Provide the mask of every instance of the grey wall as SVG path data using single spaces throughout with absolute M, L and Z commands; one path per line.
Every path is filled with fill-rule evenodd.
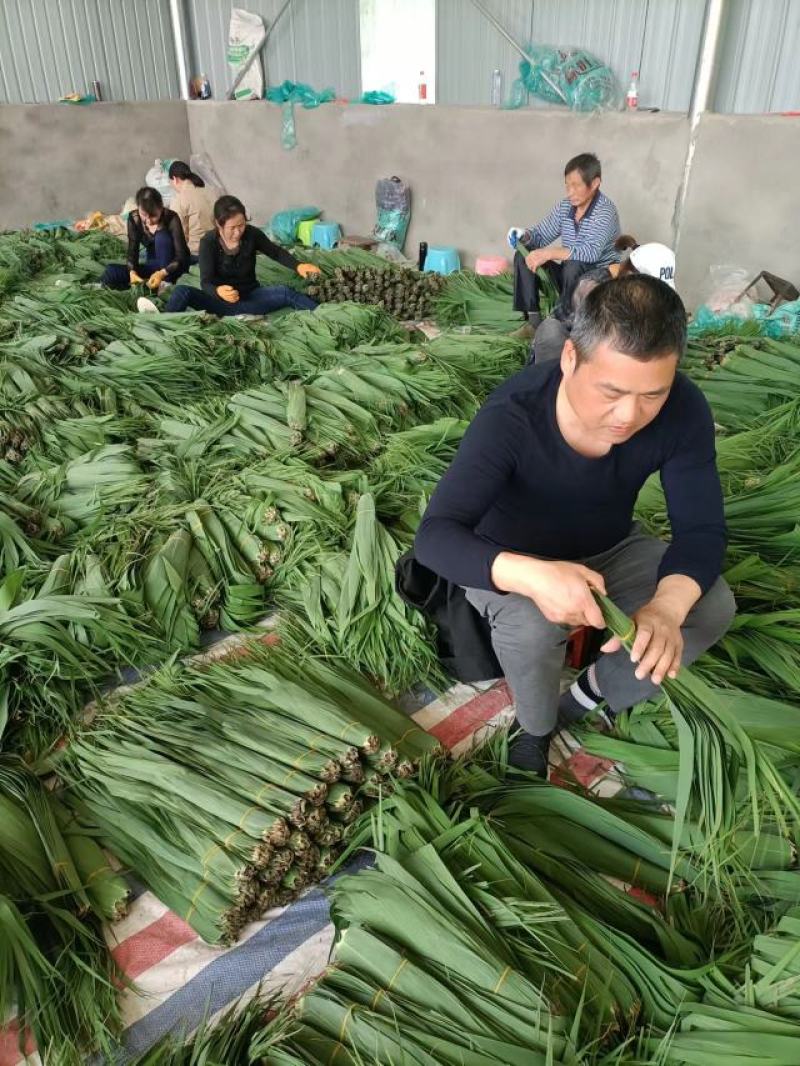
M 198 102 L 187 105 L 193 150 L 209 152 L 227 189 L 241 196 L 257 221 L 266 221 L 273 212 L 291 205 L 316 204 L 351 233 L 369 233 L 375 220 L 374 183 L 380 177 L 398 174 L 412 183 L 413 215 L 406 249 L 413 251 L 419 241 L 458 244 L 467 264 L 478 254 L 502 253 L 508 225 L 534 223 L 563 193 L 563 163 L 578 151 L 595 150 L 604 162 L 604 187 L 620 206 L 623 228 L 646 240 L 669 241 L 675 200 L 683 169 L 688 131 L 684 117 L 664 114 L 581 116 L 551 112 L 497 111 L 490 108 L 327 106 L 308 112 L 296 108 L 297 148 L 288 153 L 280 147 L 280 109 L 267 104 Z
M 177 100 L 151 103 L 112 103 L 80 107 L 64 105 L 4 105 L 0 109 L 0 229 L 22 227 L 36 221 L 82 217 L 92 209 L 118 213 L 125 199 L 136 191 L 155 158 L 188 158 L 190 150 L 189 131 L 185 105 Z
M 596 150 L 604 163 L 604 188 L 618 204 L 623 228 L 641 240 L 674 241 L 675 207 L 682 180 L 688 139 L 688 120 L 680 114 L 579 116 L 551 111 L 500 112 L 490 108 L 325 106 L 313 111 L 296 110 L 298 146 L 288 153 L 280 145 L 281 110 L 267 103 L 177 102 L 104 104 L 85 109 L 58 105 L 7 105 L 0 108 L 0 229 L 21 227 L 34 221 L 80 217 L 92 210 L 116 211 L 136 189 L 155 158 L 189 157 L 190 151 L 208 151 L 227 189 L 242 197 L 258 223 L 287 207 L 315 203 L 350 233 L 370 233 L 375 220 L 374 185 L 377 178 L 399 173 L 413 186 L 413 217 L 406 249 L 413 254 L 418 242 L 457 244 L 466 266 L 479 254 L 505 253 L 504 236 L 509 225 L 532 223 L 545 212 L 562 193 L 561 169 L 566 158 L 581 150 Z M 800 285 L 800 238 L 794 174 L 800 151 L 800 121 L 776 116 L 727 116 L 708 114 L 701 120 L 680 229 L 678 280 L 682 294 L 692 306 L 704 295 L 709 265 L 731 263 L 753 271 L 768 268 Z
M 800 126 L 797 119 L 774 116 L 726 116 L 709 114 L 702 117 L 681 226 L 681 241 L 678 249 L 680 289 L 699 299 L 703 294 L 710 264 L 732 264 L 747 268 L 754 274 L 766 268 L 800 286 L 800 215 L 797 204 L 797 161 L 800 157 Z

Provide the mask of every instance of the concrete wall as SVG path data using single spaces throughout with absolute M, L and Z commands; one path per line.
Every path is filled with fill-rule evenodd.
M 185 105 L 179 101 L 142 103 L 112 103 L 78 107 L 61 104 L 0 106 L 0 229 L 19 228 L 37 221 L 82 217 L 92 210 L 118 212 L 127 197 L 136 191 L 155 158 L 187 158 L 190 152 L 189 129 Z
M 292 205 L 317 204 L 349 233 L 370 233 L 375 218 L 374 185 L 377 178 L 398 173 L 412 184 L 413 214 L 406 250 L 413 256 L 420 240 L 458 245 L 466 266 L 479 254 L 505 253 L 504 236 L 509 224 L 530 224 L 547 211 L 562 192 L 561 170 L 567 158 L 582 150 L 596 150 L 604 163 L 604 189 L 619 205 L 622 227 L 640 240 L 675 241 L 674 214 L 683 175 L 689 133 L 687 117 L 673 113 L 582 116 L 550 111 L 502 111 L 486 108 L 396 106 L 384 107 L 326 105 L 310 112 L 296 108 L 297 148 L 288 152 L 281 147 L 281 110 L 267 103 L 179 102 L 104 104 L 84 108 L 61 105 L 7 105 L 0 108 L 0 229 L 21 227 L 34 221 L 84 216 L 90 210 L 116 211 L 141 183 L 155 157 L 188 157 L 190 150 L 208 152 L 228 190 L 241 196 L 258 222 Z M 677 285 L 690 307 L 704 296 L 710 264 L 732 263 L 754 272 L 765 268 L 800 284 L 796 169 L 800 151 L 800 122 L 777 116 L 728 116 L 709 114 L 701 121 L 679 233 Z
M 535 223 L 563 193 L 563 164 L 579 151 L 596 151 L 604 165 L 604 190 L 618 203 L 622 227 L 640 240 L 672 241 L 672 215 L 686 155 L 688 125 L 684 116 L 657 114 L 583 116 L 550 112 L 402 105 L 387 107 L 327 105 L 311 111 L 295 108 L 298 147 L 288 152 L 280 147 L 281 110 L 266 103 L 195 102 L 187 105 L 193 150 L 209 152 L 227 190 L 241 196 L 256 221 L 263 222 L 276 211 L 292 205 L 317 204 L 348 233 L 369 234 L 375 221 L 374 188 L 376 178 L 397 174 L 412 184 L 413 214 L 406 249 L 412 256 L 420 240 L 458 246 L 466 266 L 476 255 L 505 253 L 505 233 L 510 225 Z
M 798 203 L 798 162 L 800 158 L 800 122 L 795 118 L 777 116 L 725 115 L 709 114 L 702 117 L 680 229 L 679 256 L 679 288 L 697 300 L 705 294 L 709 265 L 728 264 L 747 268 L 752 277 L 764 268 L 800 286 L 800 207 Z

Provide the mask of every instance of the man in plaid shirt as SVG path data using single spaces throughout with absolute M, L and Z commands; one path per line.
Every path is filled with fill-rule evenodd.
M 517 250 L 515 257 L 514 309 L 522 312 L 530 324 L 532 333 L 540 321 L 537 269 L 544 267 L 553 279 L 561 294 L 556 314 L 560 316 L 570 314 L 575 285 L 586 271 L 618 261 L 619 256 L 614 243 L 621 234 L 617 210 L 613 202 L 600 191 L 601 177 L 601 163 L 593 153 L 583 153 L 569 160 L 564 170 L 566 195 L 541 222 L 528 229 L 512 227 L 507 234 L 508 244 Z

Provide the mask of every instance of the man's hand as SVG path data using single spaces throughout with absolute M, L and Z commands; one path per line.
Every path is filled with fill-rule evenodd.
M 231 303 L 235 303 L 239 301 L 239 292 L 234 287 L 227 285 L 220 285 L 216 290 L 217 295 L 226 302 Z
M 310 276 L 320 274 L 321 272 L 320 268 L 314 264 L 308 263 L 300 263 L 297 267 L 297 273 L 304 279 Z
M 129 271 L 129 282 L 131 286 L 144 284 L 144 279 L 134 270 Z
M 495 559 L 492 568 L 492 580 L 500 591 L 513 592 L 530 597 L 548 621 L 573 626 L 588 625 L 601 630 L 605 625 L 601 611 L 592 593 L 593 589 L 605 594 L 605 584 L 602 576 L 579 563 L 541 560 L 509 552 L 501 552 Z
M 690 610 L 701 596 L 701 587 L 692 579 L 683 575 L 671 575 L 662 579 L 652 600 L 633 615 L 636 631 L 630 654 L 631 661 L 637 664 L 635 675 L 638 680 L 649 678 L 656 685 L 660 685 L 665 677 L 675 678 L 681 666 L 683 647 L 682 627 Z M 604 653 L 616 652 L 622 646 L 619 638 L 613 638 L 601 648 Z
M 525 258 L 525 262 L 529 269 L 534 272 L 539 268 L 549 261 L 551 257 L 551 249 L 543 248 L 531 251 Z
M 156 291 L 167 276 L 167 272 L 164 268 L 156 271 L 151 274 L 147 281 L 147 285 L 152 291 Z
M 632 662 L 638 664 L 635 675 L 638 680 L 649 678 L 656 685 L 660 685 L 665 676 L 675 678 L 680 668 L 683 645 L 681 626 L 684 619 L 674 608 L 658 602 L 657 597 L 633 615 L 636 633 L 630 655 Z M 603 646 L 602 651 L 607 653 L 618 650 L 622 644 L 616 637 Z

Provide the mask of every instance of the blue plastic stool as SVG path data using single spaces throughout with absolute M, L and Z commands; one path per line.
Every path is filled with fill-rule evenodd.
M 450 246 L 429 246 L 425 259 L 424 272 L 436 272 L 444 275 L 448 275 L 461 269 L 460 257 L 456 249 Z
M 318 222 L 313 226 L 312 237 L 312 243 L 324 249 L 331 249 L 335 247 L 341 235 L 341 230 L 339 224 L 334 222 Z

